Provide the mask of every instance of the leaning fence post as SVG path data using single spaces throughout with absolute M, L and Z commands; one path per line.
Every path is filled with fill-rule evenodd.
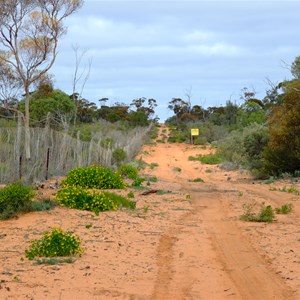
M 19 160 L 19 178 L 21 181 L 22 175 L 22 155 L 20 155 Z

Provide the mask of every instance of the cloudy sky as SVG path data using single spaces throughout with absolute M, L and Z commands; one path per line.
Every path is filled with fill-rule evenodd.
M 92 58 L 90 76 L 83 90 L 83 97 L 98 104 L 98 99 L 105 97 L 109 98 L 111 104 L 118 102 L 130 103 L 134 99 L 142 97 L 157 99 L 158 104 L 157 113 L 162 122 L 173 114 L 166 108 L 172 97 L 186 99 L 186 93 L 191 96 L 192 105 L 198 104 L 205 107 L 223 105 L 230 99 L 240 104 L 241 89 L 245 87 L 255 90 L 258 98 L 264 97 L 268 80 L 274 83 L 291 78 L 287 65 L 292 63 L 296 56 L 300 55 L 300 38 L 299 21 L 300 1 L 235 0 L 231 1 L 221 0 L 138 0 L 134 1 L 120 0 L 85 0 L 84 6 L 67 20 L 68 32 L 60 42 L 59 53 L 52 72 L 55 76 L 55 85 L 68 93 L 72 93 L 72 79 L 75 69 L 75 53 L 72 47 L 78 46 L 78 53 L 86 51 L 81 63 L 81 72 Z M 77 91 L 81 90 L 83 84 L 79 82 Z

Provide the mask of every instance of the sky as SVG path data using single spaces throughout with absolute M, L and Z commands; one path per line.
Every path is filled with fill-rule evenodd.
M 244 87 L 256 92 L 256 97 L 262 99 L 265 95 L 266 91 L 270 86 L 268 82 L 275 84 L 292 77 L 289 67 L 296 57 L 300 55 L 300 37 L 299 22 L 300 0 L 272 0 L 230 0 L 140 0 L 136 1 L 118 0 L 85 0 L 83 7 L 65 21 L 68 30 L 59 43 L 59 52 L 51 73 L 55 75 L 55 86 L 68 93 L 72 93 L 72 80 L 75 70 L 75 46 L 78 55 L 83 54 L 78 72 L 83 75 L 76 89 L 85 98 L 99 105 L 99 98 L 109 98 L 110 106 L 116 102 L 129 103 L 134 99 L 143 97 L 156 99 L 158 105 L 156 113 L 162 122 L 173 114 L 167 107 L 172 98 L 190 99 L 192 105 L 200 105 L 204 107 L 226 105 L 226 101 L 230 100 L 238 104 L 242 103 L 240 97 Z M 87 73 L 89 60 L 91 64 L 89 76 L 85 84 L 83 79 Z

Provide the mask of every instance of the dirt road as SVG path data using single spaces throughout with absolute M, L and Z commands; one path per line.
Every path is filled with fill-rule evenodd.
M 0 299 L 123 299 L 176 300 L 190 299 L 217 300 L 230 299 L 237 300 L 300 299 L 300 216 L 299 195 L 280 191 L 284 186 L 291 186 L 290 181 L 282 181 L 268 185 L 253 181 L 247 173 L 238 171 L 225 171 L 214 165 L 204 165 L 197 161 L 189 161 L 187 157 L 213 152 L 210 148 L 190 145 L 159 143 L 144 146 L 138 157 L 149 165 L 143 170 L 145 176 L 157 177 L 158 181 L 149 183 L 151 189 L 158 189 L 160 193 L 141 196 L 142 190 L 128 189 L 121 193 L 126 194 L 132 190 L 137 201 L 137 209 L 133 211 L 120 211 L 103 213 L 97 217 L 90 213 L 56 207 L 54 211 L 29 214 L 14 220 L 0 222 L 1 252 Z M 53 226 L 59 226 L 65 229 L 71 229 L 82 238 L 86 251 L 74 264 L 45 265 L 34 265 L 24 257 L 24 250 L 28 245 L 28 241 Z M 252 202 L 265 203 L 277 207 L 283 204 L 293 203 L 294 211 L 288 215 L 278 215 L 272 224 L 243 222 L 238 218 L 243 212 L 243 204 Z M 197 178 L 201 178 L 204 182 L 192 182 Z M 292 186 L 297 187 L 298 182 L 294 182 Z

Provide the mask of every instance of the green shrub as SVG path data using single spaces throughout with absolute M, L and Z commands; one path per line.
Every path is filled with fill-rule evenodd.
M 145 180 L 145 178 L 139 178 L 139 177 L 135 179 L 132 184 L 133 187 L 140 187 Z
M 278 214 L 286 214 L 290 213 L 293 209 L 293 204 L 285 204 L 283 205 L 279 208 L 275 208 L 275 212 Z
M 31 244 L 28 249 L 25 250 L 26 257 L 32 261 L 35 257 L 54 257 L 76 255 L 76 254 L 80 255 L 83 253 L 83 249 L 80 247 L 81 243 L 79 236 L 73 235 L 71 231 L 64 232 L 61 228 L 53 228 L 50 232 L 48 231 L 44 232 L 41 239 L 35 239 L 30 242 Z
M 298 189 L 293 186 L 289 187 L 284 186 L 283 188 L 279 189 L 279 191 L 290 193 L 298 194 L 300 193 Z
M 127 195 L 128 198 L 134 198 L 135 196 L 133 192 L 131 190 Z
M 51 200 L 52 199 L 42 199 L 44 200 L 37 201 L 33 201 L 32 204 L 32 210 L 35 211 L 47 211 L 53 209 L 57 203 L 56 202 Z
M 112 154 L 112 159 L 113 163 L 117 165 L 118 166 L 127 159 L 127 154 L 122 148 L 118 148 L 114 150 Z
M 264 180 L 262 183 L 263 184 L 269 184 L 274 183 L 276 179 L 272 176 L 270 176 L 269 179 Z
M 150 169 L 153 169 L 159 166 L 157 163 L 152 163 L 149 165 Z
M 120 195 L 114 194 L 116 193 L 107 192 L 103 192 L 103 193 L 106 197 L 112 201 L 117 208 L 126 208 L 135 209 L 136 203 L 137 202 L 131 201 L 130 201 L 126 198 Z
M 204 164 L 210 164 L 210 165 L 222 163 L 223 161 L 223 156 L 219 154 L 214 154 L 202 155 L 200 154 L 195 157 L 191 156 L 189 156 L 188 160 L 191 161 L 200 161 Z
M 85 188 L 108 189 L 120 189 L 125 188 L 125 184 L 118 172 L 114 172 L 107 168 L 100 166 L 91 166 L 89 167 L 81 167 L 71 170 L 67 175 L 66 179 L 62 182 L 63 186 L 69 186 L 73 185 L 78 186 Z
M 273 222 L 274 217 L 275 217 L 273 208 L 270 205 L 266 206 L 263 203 L 260 211 L 258 215 L 257 222 L 266 222 L 270 223 Z
M 116 204 L 108 197 L 103 192 L 99 193 L 98 192 L 86 190 L 86 189 L 79 186 L 65 186 L 63 189 L 59 190 L 56 196 L 57 201 L 59 202 L 61 206 L 65 206 L 71 208 L 90 211 L 97 213 L 101 211 L 113 210 L 117 208 L 117 204 Z
M 192 180 L 188 180 L 191 182 L 202 182 L 203 184 L 204 180 L 201 178 L 196 178 Z
M 133 179 L 133 180 L 137 178 L 138 176 L 138 172 L 137 168 L 131 165 L 127 164 L 128 165 L 123 165 L 118 168 L 118 173 L 123 177 L 130 178 L 128 179 Z
M 196 137 L 193 142 L 194 145 L 205 145 L 207 142 L 207 138 L 205 137 Z
M 227 161 L 234 162 L 237 166 L 241 166 L 247 169 L 251 170 L 252 174 L 258 179 L 265 179 L 269 177 L 270 173 L 266 172 L 264 155 L 265 151 L 269 138 L 269 129 L 267 125 L 263 124 L 252 123 L 244 128 L 236 130 L 231 131 L 229 135 L 225 136 L 218 144 L 218 153 L 221 153 Z
M 59 257 L 61 258 L 56 257 L 53 257 L 49 258 L 35 259 L 35 264 L 38 265 L 44 264 L 49 265 L 53 265 L 65 263 L 71 263 L 75 262 L 75 259 L 72 257 Z
M 91 211 L 97 214 L 102 211 L 114 210 L 120 207 L 126 207 L 133 208 L 133 204 L 126 198 L 110 192 L 104 192 L 90 191 L 78 186 L 67 186 L 62 189 L 58 191 L 56 197 L 61 206 L 64 206 L 75 209 Z
M 244 211 L 243 215 L 240 216 L 240 219 L 245 221 L 256 222 L 265 222 L 269 223 L 273 222 L 273 220 L 275 216 L 273 208 L 272 209 L 271 205 L 265 206 L 264 202 L 263 204 L 262 202 L 260 210 L 257 214 L 253 210 L 256 205 L 256 203 L 253 204 L 245 204 L 243 205 Z
M 0 190 L 0 219 L 8 219 L 15 216 L 19 213 L 24 212 L 28 212 L 32 210 L 32 201 L 34 194 L 32 188 L 24 185 L 20 183 L 13 183 L 1 189 Z

